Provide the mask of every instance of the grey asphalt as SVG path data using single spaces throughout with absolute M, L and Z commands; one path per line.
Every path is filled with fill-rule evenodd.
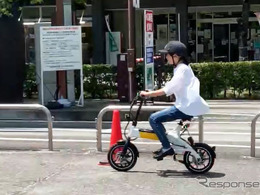
M 187 171 L 184 165 L 175 162 L 169 157 L 162 161 L 158 162 L 152 159 L 152 153 L 141 153 L 136 165 L 133 169 L 127 172 L 117 172 L 109 166 L 100 166 L 98 163 L 106 160 L 106 152 L 99 153 L 93 150 L 78 152 L 66 150 L 50 152 L 44 150 L 40 151 L 2 151 L 0 154 L 0 194 L 11 194 L 19 195 L 23 194 L 34 195 L 44 195 L 48 194 L 59 195 L 106 195 L 137 194 L 137 195 L 174 194 L 259 194 L 260 184 L 260 167 L 259 158 L 250 158 L 242 156 L 238 158 L 224 158 L 220 157 L 216 159 L 215 164 L 211 171 L 203 175 L 194 175 Z

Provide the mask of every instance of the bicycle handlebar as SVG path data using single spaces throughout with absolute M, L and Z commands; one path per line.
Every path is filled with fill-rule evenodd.
M 145 97 L 140 95 L 140 93 L 137 93 L 136 97 L 134 98 L 131 104 L 129 112 L 133 117 L 132 110 L 133 105 L 138 101 L 136 100 L 140 100 L 140 104 L 137 110 L 137 112 L 135 116 L 132 120 L 132 125 L 135 126 L 137 125 L 138 117 L 140 113 L 141 108 L 145 99 L 146 99 Z

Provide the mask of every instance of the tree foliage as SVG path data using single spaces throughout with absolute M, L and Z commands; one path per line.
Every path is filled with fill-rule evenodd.
M 13 16 L 15 12 L 19 11 L 20 8 L 25 5 L 31 5 L 43 3 L 43 0 L 1 0 L 0 3 L 0 18 L 4 16 L 11 17 Z
M 0 18 L 6 16 L 6 17 L 10 17 L 14 16 L 14 13 L 19 11 L 20 10 L 22 6 L 28 5 L 32 5 L 43 4 L 44 2 L 44 0 L 0 0 Z M 72 0 L 73 7 L 80 8 L 80 9 L 84 9 L 86 5 L 86 1 L 84 0 Z M 53 2 L 55 2 L 54 0 Z

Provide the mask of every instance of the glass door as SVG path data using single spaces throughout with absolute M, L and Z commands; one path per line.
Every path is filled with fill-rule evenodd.
M 225 62 L 230 61 L 230 24 L 214 24 L 214 61 L 221 61 Z
M 213 27 L 212 22 L 213 16 L 211 12 L 205 12 L 201 13 L 197 13 L 196 16 L 196 61 L 199 62 L 209 62 L 213 60 L 213 35 Z
M 230 61 L 238 61 L 239 59 L 238 40 L 237 32 L 238 26 L 238 24 L 230 24 Z

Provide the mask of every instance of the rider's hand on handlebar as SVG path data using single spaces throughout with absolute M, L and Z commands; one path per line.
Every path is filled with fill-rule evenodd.
M 141 97 L 146 97 L 150 96 L 150 93 L 147 91 L 141 91 L 140 94 Z

